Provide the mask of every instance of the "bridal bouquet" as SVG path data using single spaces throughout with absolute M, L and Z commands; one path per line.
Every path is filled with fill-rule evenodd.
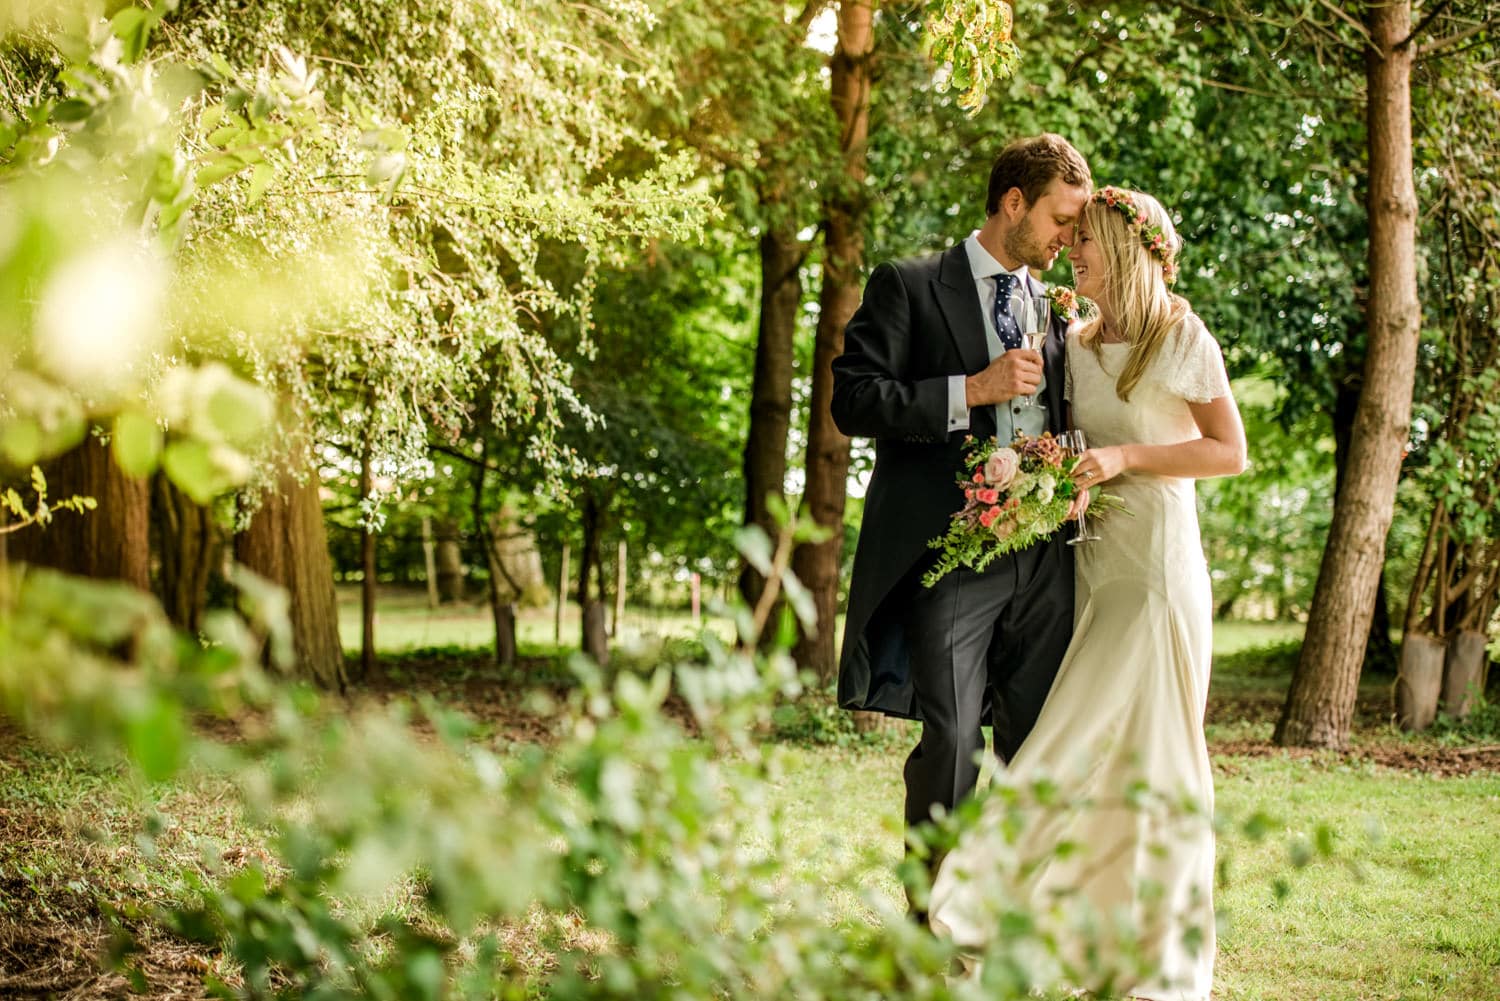
M 946 574 L 961 565 L 980 571 L 999 556 L 1024 548 L 1057 531 L 1065 519 L 1077 489 L 1069 475 L 1078 458 L 1066 453 L 1061 443 L 1048 432 L 1034 438 L 1018 433 L 1010 445 L 1001 445 L 996 438 L 966 438 L 965 475 L 957 481 L 966 499 L 963 508 L 953 515 L 946 534 L 928 543 L 942 556 L 921 580 L 929 588 Z

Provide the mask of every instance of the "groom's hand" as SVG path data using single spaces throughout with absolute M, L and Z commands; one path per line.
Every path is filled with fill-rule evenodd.
M 1037 350 L 1007 350 L 980 372 L 965 379 L 966 405 L 971 408 L 1005 402 L 1019 396 L 1029 395 L 1039 388 L 1043 374 L 1042 355 Z

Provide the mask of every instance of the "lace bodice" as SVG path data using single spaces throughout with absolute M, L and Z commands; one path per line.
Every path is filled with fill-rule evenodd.
M 1128 358 L 1129 344 L 1102 344 L 1098 353 L 1069 334 L 1065 391 L 1071 405 L 1073 424 L 1083 430 L 1091 447 L 1139 443 L 1165 445 L 1200 437 L 1189 404 L 1205 402 L 1229 394 L 1229 383 L 1219 346 L 1197 315 L 1189 314 L 1166 342 L 1126 402 L 1119 399 L 1114 385 Z M 1078 569 L 1082 583 L 1093 586 L 1123 574 L 1148 579 L 1170 594 L 1185 586 L 1208 586 L 1199 533 L 1193 480 L 1127 473 L 1106 484 L 1105 489 L 1122 499 L 1129 513 L 1111 512 L 1098 519 L 1102 541 L 1081 547 Z
M 1196 314 L 1189 314 L 1168 338 L 1132 393 L 1130 401 L 1120 401 L 1113 386 L 1129 357 L 1129 344 L 1101 344 L 1098 353 L 1080 341 L 1076 333 L 1068 334 L 1065 397 L 1073 406 L 1074 423 L 1088 434 L 1090 445 L 1113 445 L 1127 443 L 1169 444 L 1199 436 L 1188 403 L 1205 403 L 1228 394 L 1230 386 L 1219 345 Z

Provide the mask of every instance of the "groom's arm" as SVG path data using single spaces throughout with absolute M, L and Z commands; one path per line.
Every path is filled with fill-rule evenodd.
M 893 264 L 883 263 L 870 275 L 861 304 L 845 329 L 844 353 L 833 361 L 832 415 L 839 429 L 848 436 L 934 442 L 946 440 L 950 424 L 950 375 L 941 375 L 918 379 L 911 378 L 912 320 L 911 302 L 901 273 Z

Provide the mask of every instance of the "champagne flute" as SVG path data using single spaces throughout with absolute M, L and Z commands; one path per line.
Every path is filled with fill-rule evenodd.
M 1082 456 L 1087 449 L 1086 434 L 1081 430 L 1075 429 L 1062 432 L 1060 439 L 1062 446 L 1067 453 L 1075 457 Z M 1068 540 L 1068 545 L 1077 545 L 1090 541 L 1096 541 L 1101 538 L 1098 534 L 1090 531 L 1087 524 L 1085 511 L 1080 511 L 1077 518 L 1077 531 L 1074 537 Z
M 1022 295 L 1014 298 L 1013 303 L 1023 348 L 1029 350 L 1042 351 L 1049 326 L 1051 303 L 1047 297 Z M 1024 398 L 1023 406 L 1037 410 L 1046 410 L 1037 400 L 1037 393 L 1033 392 Z

